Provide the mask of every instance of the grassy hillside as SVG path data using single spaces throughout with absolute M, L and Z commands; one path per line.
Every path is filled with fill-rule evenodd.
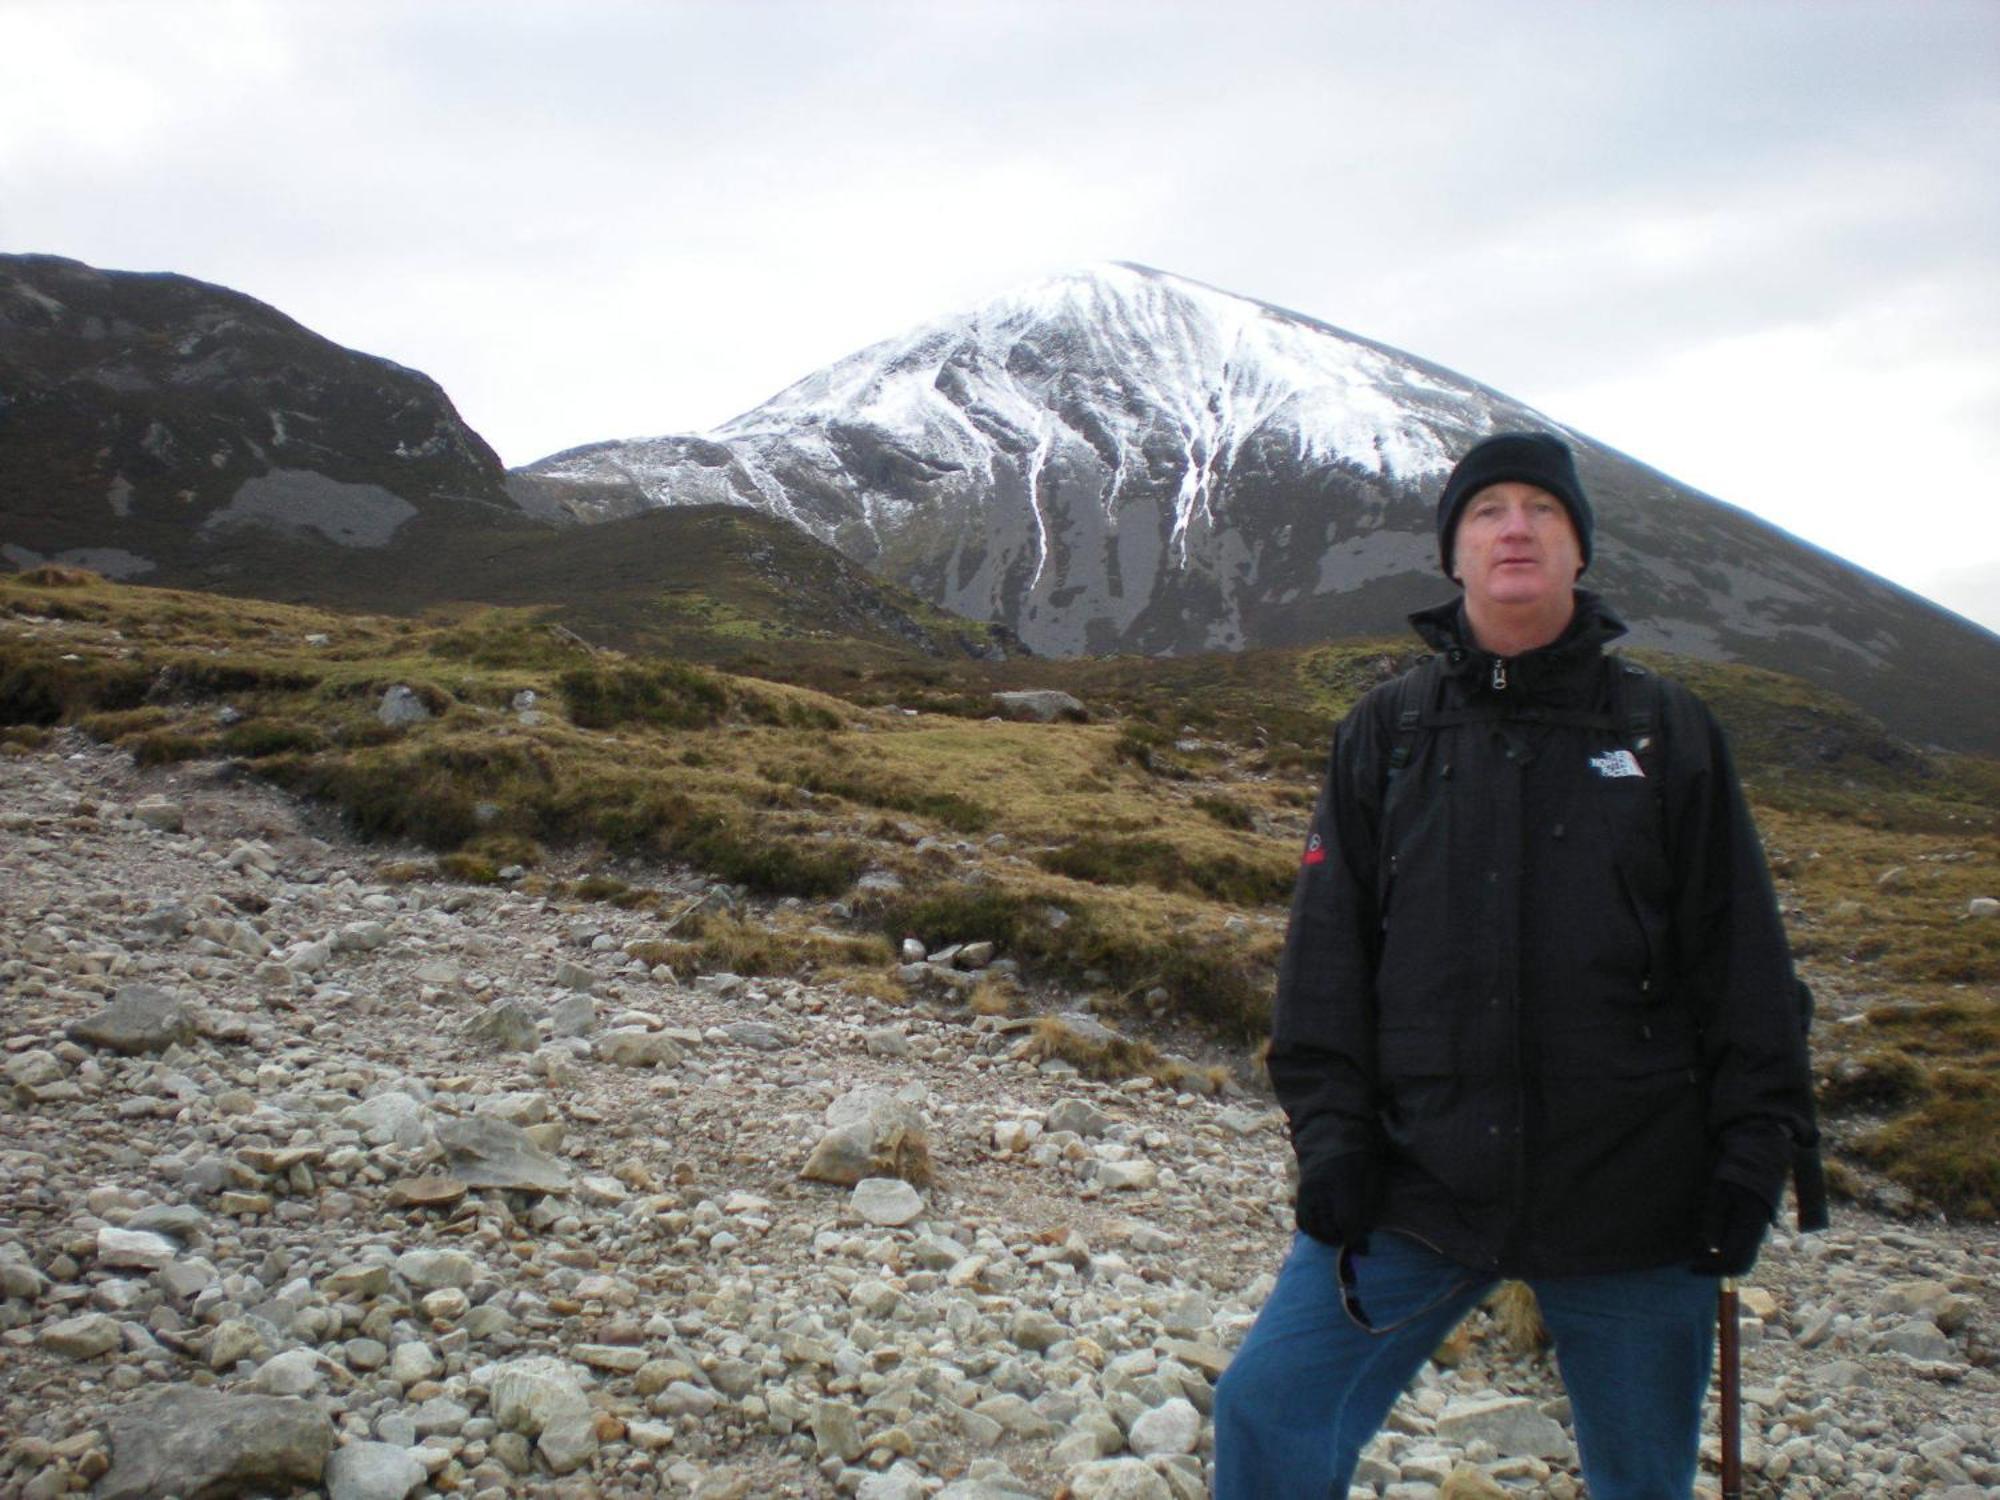
M 992 660 L 936 651 L 948 621 L 927 622 L 923 645 L 901 646 L 872 614 L 804 616 L 776 561 L 748 556 L 740 534 L 718 534 L 715 553 L 676 590 L 609 587 L 583 607 L 520 600 L 401 619 L 136 587 L 48 569 L 0 581 L 0 739 L 19 749 L 69 724 L 154 762 L 217 757 L 341 808 L 359 831 L 432 851 L 404 875 L 517 880 L 557 897 L 652 904 L 627 857 L 680 859 L 761 896 L 800 898 L 752 919 L 708 914 L 662 932 L 661 961 L 771 973 L 806 969 L 899 995 L 893 940 L 993 940 L 1037 981 L 1091 993 L 1099 1009 L 1242 1050 L 1261 1036 L 1292 873 L 1331 723 L 1360 693 L 1413 658 L 1405 642 L 1370 641 L 1192 659 Z M 1826 1000 L 1817 1046 L 1834 1135 L 1855 1172 L 1885 1174 L 1946 1209 L 1991 1216 L 2000 1200 L 1990 1142 L 2000 1108 L 2000 919 L 1967 916 L 1972 897 L 2000 895 L 2000 764 L 1918 752 L 1830 694 L 1757 670 L 1655 657 L 1714 703 L 1738 747 L 1800 957 Z M 1015 723 L 992 717 L 994 691 L 1061 687 L 1088 705 L 1081 722 Z M 429 717 L 393 727 L 378 712 L 390 688 L 404 687 Z M 1027 1002 L 993 979 L 964 1001 L 994 1011 Z M 559 885 L 543 861 L 556 848 L 586 874 Z

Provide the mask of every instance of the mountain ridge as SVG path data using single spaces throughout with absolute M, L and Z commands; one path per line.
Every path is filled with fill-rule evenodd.
M 53 559 L 123 578 L 218 582 L 284 572 L 314 550 L 329 547 L 346 556 L 433 543 L 441 532 L 521 518 L 497 454 L 459 416 L 442 387 L 419 371 L 327 341 L 276 308 L 236 291 L 179 274 L 106 271 L 55 255 L 0 256 L 0 554 L 19 567 Z
M 588 557 L 610 557 L 622 582 L 606 622 L 636 642 L 685 638 L 640 587 L 650 566 L 670 574 L 689 533 L 639 526 L 628 554 L 565 527 L 718 503 L 765 513 L 846 558 L 792 556 L 806 572 L 783 631 L 812 633 L 798 610 L 862 588 L 854 563 L 937 610 L 1002 629 L 982 639 L 885 594 L 833 632 L 957 651 L 1174 655 L 1382 635 L 1451 592 L 1435 568 L 1431 495 L 1455 453 L 1496 425 L 1545 425 L 1570 437 L 1601 520 L 1591 581 L 1633 625 L 1632 644 L 1796 673 L 1843 693 L 1915 740 L 2000 751 L 2000 715 L 1963 685 L 2000 674 L 2000 637 L 1453 372 L 1308 316 L 1130 263 L 1060 274 L 876 344 L 803 379 L 709 434 L 589 444 L 509 473 L 427 376 L 331 343 L 254 298 L 182 276 L 101 271 L 57 256 L 0 256 L 0 556 L 20 568 L 55 560 L 150 582 L 410 610 L 482 592 L 551 603 L 550 590 L 593 595 Z M 542 581 L 498 578 L 511 562 Z
M 1318 320 L 1146 268 L 1117 264 L 1057 276 L 875 344 L 808 376 L 708 433 L 585 445 L 516 470 L 517 478 L 563 488 L 581 516 L 643 504 L 734 503 L 770 510 L 955 613 L 1007 623 L 1039 654 L 1166 653 L 1285 644 L 1399 628 L 1403 615 L 1450 594 L 1435 565 L 1434 489 L 1459 451 L 1497 427 L 1542 427 L 1569 439 L 1599 514 L 1599 556 L 1590 578 L 1632 622 L 1635 644 L 1805 673 L 1826 685 L 1857 682 L 1871 709 L 1941 742 L 2000 747 L 2000 726 L 1952 685 L 1965 670 L 2000 671 L 2000 637 L 1468 378 Z

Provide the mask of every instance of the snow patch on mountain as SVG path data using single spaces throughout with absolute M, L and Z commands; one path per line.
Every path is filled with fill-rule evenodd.
M 1130 479 L 1157 476 L 1161 451 L 1172 453 L 1177 471 L 1169 535 L 1184 567 L 1192 528 L 1215 525 L 1223 483 L 1251 440 L 1281 439 L 1299 466 L 1335 465 L 1391 483 L 1415 484 L 1450 467 L 1452 452 L 1432 415 L 1447 406 L 1459 431 L 1485 431 L 1502 403 L 1492 393 L 1311 319 L 1161 272 L 1114 262 L 1060 274 L 862 351 L 812 374 L 705 436 L 740 459 L 740 467 L 717 468 L 690 461 L 697 439 L 669 436 L 576 448 L 529 467 L 552 479 L 630 481 L 657 503 L 758 503 L 832 540 L 837 523 L 799 512 L 772 462 L 834 466 L 844 458 L 829 433 L 867 434 L 938 480 L 954 475 L 983 479 L 1000 467 L 1024 471 L 1032 502 L 1044 467 L 1055 457 L 1103 468 L 1098 503 L 1115 520 Z M 859 510 L 874 533 L 905 518 L 864 475 Z M 1041 528 L 1033 578 L 1039 582 L 1049 562 L 1046 528 Z
M 572 482 L 560 501 L 579 516 L 632 504 L 737 504 L 768 510 L 950 611 L 1008 625 L 1035 652 L 1173 652 L 1289 644 L 1398 628 L 1401 615 L 1449 593 L 1437 570 L 1433 507 L 1442 476 L 1471 443 L 1498 429 L 1558 431 L 1570 441 L 1599 518 L 1594 574 L 1643 639 L 1801 673 L 1845 690 L 1858 678 L 1904 685 L 1925 719 L 1956 727 L 1967 715 L 1928 711 L 1914 684 L 1961 643 L 1959 623 L 1466 377 L 1295 312 L 1122 262 L 1063 272 L 862 350 L 803 379 L 709 433 L 594 445 L 532 464 L 525 475 Z

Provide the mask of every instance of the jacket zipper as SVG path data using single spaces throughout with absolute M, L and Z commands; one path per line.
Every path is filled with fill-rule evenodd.
M 1501 692 L 1506 690 L 1508 681 L 1506 660 L 1495 657 L 1493 663 L 1491 678 L 1491 684 L 1494 691 Z

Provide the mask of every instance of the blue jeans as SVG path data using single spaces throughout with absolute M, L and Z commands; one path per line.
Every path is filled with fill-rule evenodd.
M 1299 1233 L 1269 1300 L 1218 1385 L 1215 1401 L 1217 1500 L 1345 1500 L 1359 1455 L 1431 1352 L 1494 1285 L 1493 1277 L 1458 1265 L 1405 1236 L 1377 1231 L 1367 1254 L 1351 1257 L 1354 1284 L 1343 1302 L 1338 1249 Z M 1570 1399 L 1584 1476 L 1592 1500 L 1686 1500 L 1692 1492 L 1713 1346 L 1717 1282 L 1677 1266 L 1628 1273 L 1532 1279 Z

